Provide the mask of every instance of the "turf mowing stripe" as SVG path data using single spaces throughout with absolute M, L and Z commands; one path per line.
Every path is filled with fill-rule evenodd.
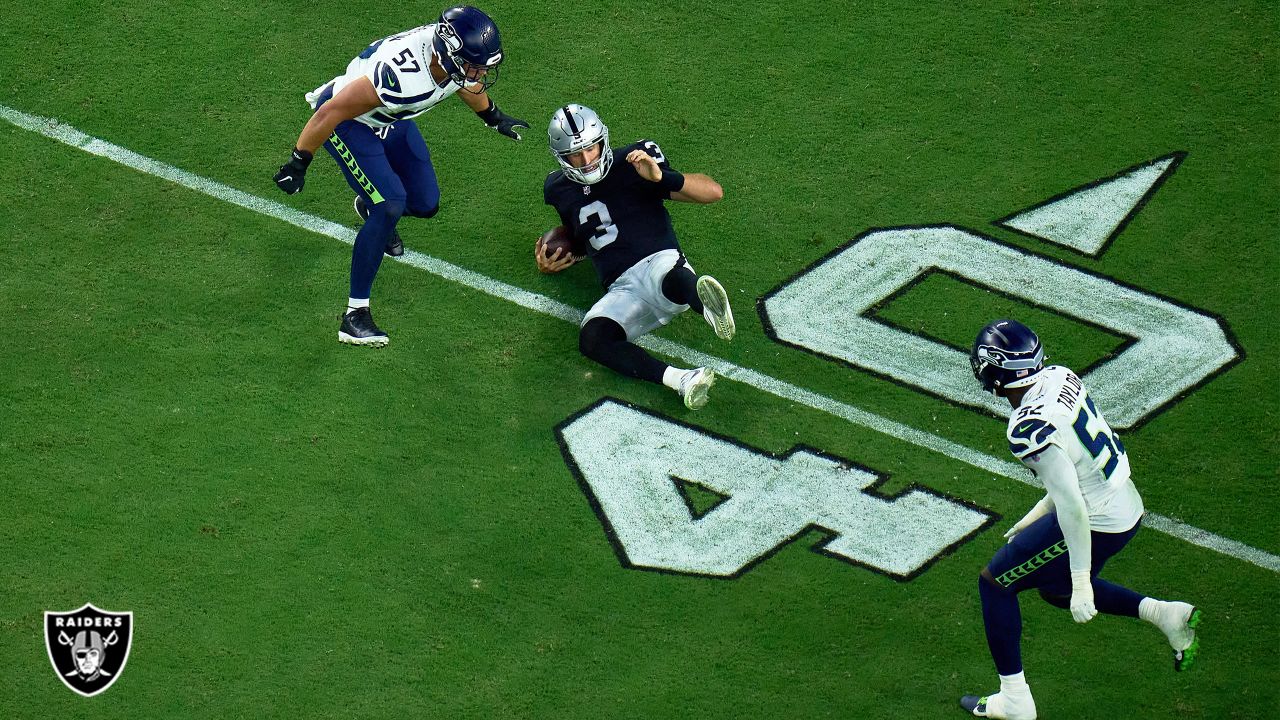
M 956 443 L 772 377 L 661 338 L 645 336 L 639 345 L 697 366 L 709 367 L 724 377 L 947 456 L 993 474 L 1036 487 L 1041 485 L 1019 464 L 1001 460 Z M 356 230 L 299 211 L 272 200 L 261 198 L 168 165 L 86 134 L 54 119 L 33 116 L 0 104 L 0 116 L 16 126 L 207 195 L 353 245 Z M 581 321 L 583 311 L 554 300 L 409 249 L 394 259 L 488 294 L 575 324 Z M 1280 573 L 1280 556 L 1148 511 L 1143 522 L 1149 527 L 1192 544 Z

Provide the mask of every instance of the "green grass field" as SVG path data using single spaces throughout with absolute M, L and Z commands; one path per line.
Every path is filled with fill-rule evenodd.
M 705 410 L 689 413 L 669 390 L 616 376 L 577 354 L 575 325 L 402 263 L 384 262 L 374 292 L 377 319 L 394 341 L 380 352 L 335 343 L 351 251 L 348 245 L 1 122 L 7 179 L 0 186 L 3 430 L 0 434 L 0 658 L 5 668 L 0 717 L 171 718 L 960 718 L 959 695 L 997 689 L 982 629 L 975 577 L 1039 490 L 741 381 L 721 380 Z M 678 318 L 659 337 L 1005 461 L 1002 420 L 770 339 L 755 302 L 867 229 L 951 223 L 1212 314 L 1224 321 L 1244 357 L 1123 436 L 1148 510 L 1241 543 L 1270 558 L 1280 552 L 1277 401 L 1280 190 L 1280 13 L 1273 3 L 889 3 L 752 2 L 726 5 L 620 0 L 589 6 L 500 0 L 481 6 L 499 22 L 508 56 L 492 97 L 533 126 L 519 145 L 489 131 L 456 100 L 419 118 L 444 191 L 440 216 L 400 223 L 407 248 L 585 311 L 601 293 L 589 267 L 540 276 L 530 256 L 533 239 L 557 221 L 539 194 L 551 159 L 543 135 L 553 109 L 573 100 L 600 110 L 617 144 L 656 139 L 677 169 L 710 173 L 727 192 L 718 205 L 671 208 L 690 260 L 730 288 L 740 334 L 726 346 L 695 317 Z M 318 157 L 302 194 L 286 198 L 270 182 L 308 115 L 301 94 L 333 77 L 368 41 L 436 19 L 434 6 L 112 2 L 46 1 L 13 8 L 0 31 L 0 106 L 57 121 L 157 161 L 352 228 L 349 191 L 330 159 Z M 887 475 L 885 494 L 916 483 L 1001 516 L 907 582 L 809 551 L 827 536 L 811 529 L 733 580 L 626 568 L 557 439 L 556 428 L 606 396 L 768 454 L 804 445 Z M 1147 528 L 1106 568 L 1106 577 L 1157 597 L 1192 601 L 1206 612 L 1200 665 L 1175 675 L 1163 635 L 1143 622 L 1103 616 L 1084 626 L 1027 594 L 1023 655 L 1042 718 L 1266 718 L 1280 713 L 1276 571 Z M 962 347 L 986 320 L 1010 313 L 1039 328 L 1054 359 L 1081 368 L 1118 351 L 1123 337 L 937 274 L 875 311 L 880 320 Z M 1187 157 L 1107 250 L 1095 259 L 992 226 L 992 222 L 1066 190 L 1178 150 Z M 128 669 L 103 696 L 81 699 L 55 679 L 43 644 L 42 613 L 88 603 L 136 614 Z

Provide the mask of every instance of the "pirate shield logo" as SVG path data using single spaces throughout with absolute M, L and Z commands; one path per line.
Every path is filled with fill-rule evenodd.
M 131 645 L 133 622 L 133 612 L 112 612 L 99 609 L 89 603 L 76 610 L 65 612 L 45 612 L 44 630 L 47 651 L 55 672 L 67 687 L 86 698 L 104 692 L 117 680 L 127 661 Z

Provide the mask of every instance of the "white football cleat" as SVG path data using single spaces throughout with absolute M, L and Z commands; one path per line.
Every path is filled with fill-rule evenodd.
M 1198 654 L 1199 642 L 1196 629 L 1201 624 L 1202 614 L 1200 610 L 1184 602 L 1171 602 L 1164 606 L 1168 609 L 1159 625 L 1166 635 L 1174 652 L 1174 669 L 1179 672 L 1190 668 L 1194 663 Z
M 696 286 L 697 294 L 704 307 L 703 316 L 719 338 L 729 340 L 735 336 L 736 326 L 726 292 L 722 286 L 712 276 L 701 276 L 697 279 Z
M 707 368 L 697 368 L 686 372 L 679 384 L 679 391 L 687 408 L 694 410 L 700 409 L 707 404 L 709 391 L 715 380 L 714 372 Z
M 1002 693 L 981 697 L 974 695 L 965 695 L 960 701 L 961 707 L 978 717 L 997 718 L 1008 720 L 1036 720 L 1037 712 L 1033 698 L 1029 691 L 1022 695 L 1016 696 L 1006 696 Z

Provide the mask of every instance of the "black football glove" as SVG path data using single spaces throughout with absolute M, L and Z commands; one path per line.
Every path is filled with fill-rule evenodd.
M 306 170 L 313 158 L 313 154 L 309 152 L 300 150 L 295 147 L 292 151 L 290 161 L 281 167 L 274 177 L 274 181 L 281 190 L 290 195 L 297 193 L 303 189 Z
M 521 127 L 526 129 L 530 127 L 527 122 L 507 115 L 498 109 L 497 105 L 491 103 L 488 109 L 476 113 L 488 127 L 514 140 L 521 141 L 521 136 L 515 128 Z

